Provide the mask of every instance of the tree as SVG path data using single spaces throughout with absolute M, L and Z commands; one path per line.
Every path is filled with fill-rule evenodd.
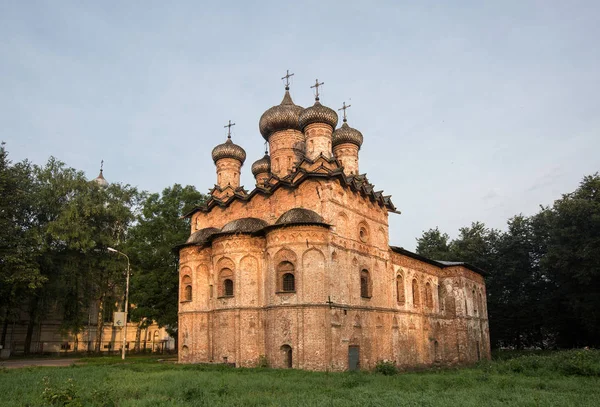
M 35 237 L 31 232 L 32 217 L 33 213 L 31 197 L 28 193 L 33 183 L 32 168 L 30 162 L 24 161 L 13 165 L 9 158 L 3 142 L 0 146 L 0 218 L 0 317 L 2 321 L 2 330 L 0 338 L 0 344 L 6 347 L 6 335 L 9 322 L 16 317 L 15 306 L 19 304 L 45 283 L 46 279 L 40 272 L 38 265 L 35 260 L 34 248 L 36 244 Z
M 174 186 L 163 190 L 162 194 L 152 194 L 146 197 L 136 224 L 129 232 L 127 250 L 131 253 L 134 270 L 132 277 L 131 299 L 136 307 L 132 312 L 132 317 L 140 321 L 144 318 L 157 321 L 160 326 L 165 326 L 171 335 L 176 336 L 178 317 L 178 291 L 179 281 L 178 274 L 179 256 L 172 250 L 175 246 L 186 241 L 190 233 L 189 219 L 183 219 L 181 215 L 203 202 L 207 198 L 191 186 L 182 187 L 179 183 Z
M 450 251 L 449 242 L 449 235 L 445 233 L 442 234 L 437 227 L 436 228 L 425 231 L 421 237 L 416 239 L 417 241 L 417 246 L 416 251 L 418 254 L 434 260 L 453 260 L 453 256 Z
M 600 346 L 600 261 L 600 174 L 585 177 L 574 192 L 563 195 L 546 213 L 549 226 L 547 242 L 547 253 L 542 260 L 542 267 L 547 271 L 547 277 L 552 283 L 552 294 L 548 301 L 552 308 L 553 325 L 558 335 L 558 344 L 563 347 L 584 346 Z

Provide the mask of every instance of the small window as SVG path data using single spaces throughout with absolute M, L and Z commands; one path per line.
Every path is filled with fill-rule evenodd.
M 478 315 L 477 300 L 475 292 L 475 290 L 472 290 L 472 294 L 473 310 L 474 315 Z
M 400 305 L 405 303 L 405 298 L 404 281 L 402 276 L 401 275 L 397 275 L 396 282 L 396 287 L 397 301 Z
M 420 305 L 420 296 L 418 283 L 416 279 L 413 279 L 412 284 L 413 305 L 415 307 L 419 307 Z
M 425 304 L 428 309 L 433 309 L 433 297 L 431 285 L 428 281 L 425 286 Z
M 225 279 L 224 282 L 224 295 L 227 296 L 232 296 L 234 295 L 234 291 L 233 280 L 229 279 Z
M 190 276 L 188 275 L 184 275 L 181 282 L 182 291 L 181 296 L 181 301 L 191 301 L 192 299 L 192 281 Z
M 219 274 L 219 278 L 218 297 L 230 297 L 234 295 L 234 275 L 231 269 L 226 268 L 221 270 Z
M 438 286 L 438 297 L 439 311 L 442 312 L 443 312 L 445 307 L 444 306 L 445 299 L 444 292 L 444 288 L 442 283 L 439 283 Z
M 287 261 L 282 261 L 277 267 L 277 292 L 295 292 L 295 268 L 292 263 Z
M 296 291 L 295 290 L 295 279 L 294 275 L 290 273 L 287 273 L 283 275 L 283 291 L 290 292 Z
M 362 224 L 359 228 L 359 238 L 361 242 L 366 243 L 367 243 L 369 238 L 369 234 L 367 228 L 363 225 Z
M 360 276 L 360 283 L 361 297 L 366 298 L 370 298 L 371 296 L 371 284 L 369 272 L 366 270 L 362 270 Z

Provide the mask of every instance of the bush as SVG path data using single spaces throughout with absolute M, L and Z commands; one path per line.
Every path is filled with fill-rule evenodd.
M 395 363 L 391 361 L 384 360 L 382 361 L 378 361 L 375 368 L 375 372 L 388 376 L 394 375 L 398 373 L 398 369 L 395 364 Z
M 69 378 L 66 383 L 66 386 L 57 388 L 52 386 L 48 377 L 43 378 L 44 389 L 42 395 L 44 401 L 54 406 L 82 407 L 83 405 L 76 389 L 73 379 Z

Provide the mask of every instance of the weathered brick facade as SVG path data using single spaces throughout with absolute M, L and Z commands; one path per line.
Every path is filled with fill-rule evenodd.
M 490 356 L 485 284 L 479 270 L 466 264 L 437 262 L 389 245 L 388 212 L 397 212 L 389 198 L 375 191 L 364 175 L 357 175 L 359 143 L 343 141 L 336 150 L 334 131 L 332 148 L 331 116 L 320 124 L 318 115 L 306 118 L 306 128 L 296 127 L 290 115 L 303 110 L 292 104 L 287 91 L 283 103 L 266 111 L 267 123 L 261 118 L 261 130 L 270 143 L 272 166 L 274 156 L 278 158 L 277 167 L 266 175 L 263 169 L 257 168 L 257 187 L 249 193 L 239 187 L 239 167 L 230 161 L 237 158 L 241 167 L 245 155 L 235 151 L 228 157 L 213 152 L 220 179 L 206 205 L 191 212 L 192 227 L 190 239 L 180 249 L 179 361 L 184 363 L 207 362 L 227 362 L 242 366 L 255 366 L 265 359 L 272 367 L 290 367 L 314 370 L 345 370 L 353 368 L 373 368 L 378 361 L 389 360 L 402 366 L 472 362 Z M 342 168 L 342 162 L 349 164 L 350 170 Z

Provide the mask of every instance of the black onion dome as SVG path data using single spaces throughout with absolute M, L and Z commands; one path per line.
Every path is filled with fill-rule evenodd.
M 234 220 L 228 223 L 221 229 L 221 233 L 253 233 L 258 231 L 268 226 L 268 223 L 263 220 L 256 218 L 248 217 Z
M 220 232 L 219 228 L 209 227 L 198 230 L 192 234 L 190 236 L 185 243 L 186 245 L 191 244 L 201 245 L 207 242 L 210 237 L 216 233 Z
M 269 173 L 271 169 L 270 155 L 266 154 L 262 158 L 256 161 L 252 164 L 251 170 L 254 176 L 255 176 L 262 173 Z
M 332 109 L 323 105 L 317 100 L 314 105 L 310 107 L 305 109 L 300 115 L 299 120 L 299 126 L 302 131 L 310 124 L 315 123 L 324 123 L 330 125 L 334 130 L 338 122 L 338 116 L 336 112 Z
M 323 224 L 325 223 L 323 218 L 315 212 L 311 210 L 302 208 L 294 208 L 287 211 L 279 217 L 275 224 L 275 225 L 298 224 Z
M 231 158 L 235 159 L 239 161 L 243 164 L 246 158 L 246 153 L 244 149 L 238 145 L 232 142 L 229 137 L 226 142 L 222 144 L 216 146 L 212 151 L 212 158 L 215 163 L 220 159 L 227 158 Z
M 276 131 L 289 129 L 300 130 L 298 120 L 300 115 L 304 109 L 300 106 L 294 104 L 291 97 L 288 89 L 286 88 L 284 98 L 280 104 L 272 107 L 265 111 L 261 117 L 259 123 L 259 129 L 263 137 L 267 140 Z
M 344 121 L 341 127 L 335 130 L 332 135 L 332 146 L 334 147 L 341 144 L 347 143 L 351 143 L 356 145 L 360 148 L 363 142 L 363 136 L 361 132 L 351 127 Z

